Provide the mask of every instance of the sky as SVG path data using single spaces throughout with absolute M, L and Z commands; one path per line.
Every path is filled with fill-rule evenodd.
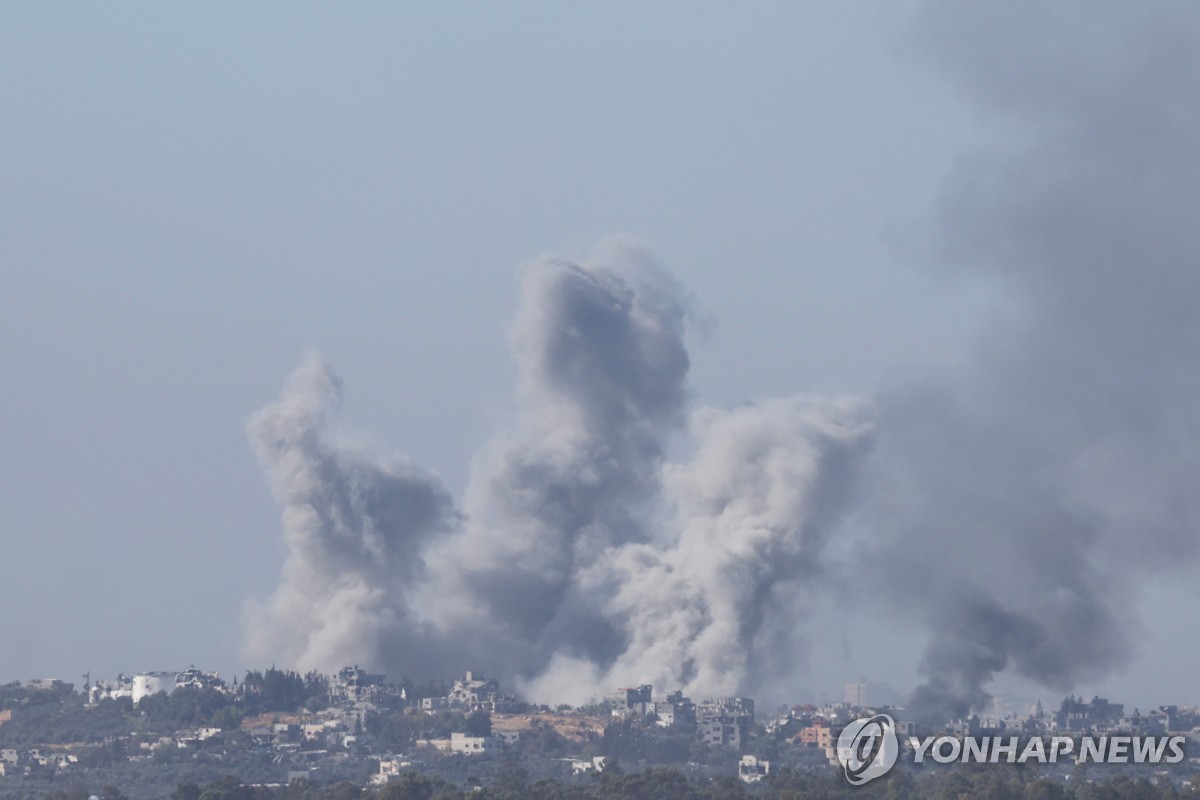
M 1014 311 L 988 275 L 954 275 L 931 267 L 926 237 L 953 168 L 975 154 L 1015 149 L 1029 132 L 967 99 L 912 35 L 916 3 L 652 3 L 601 4 L 21 4 L 5 7 L 0 33 L 0 104 L 6 110 L 0 164 L 0 608 L 5 608 L 0 680 L 199 667 L 237 673 L 251 667 L 242 650 L 244 609 L 276 586 L 285 552 L 279 513 L 245 433 L 250 416 L 277 396 L 285 377 L 315 348 L 334 364 L 345 385 L 344 434 L 381 453 L 401 453 L 436 472 L 455 495 L 465 489 L 471 457 L 509 408 L 516 373 L 504 340 L 519 303 L 518 266 L 549 252 L 579 257 L 613 235 L 642 242 L 689 289 L 701 323 L 690 335 L 690 392 L 707 406 L 800 392 L 865 395 L 912 374 L 951 368 L 970 358 L 982 334 Z M 920 645 L 864 622 L 818 640 L 804 685 L 821 689 L 917 660 Z M 1143 658 L 1099 687 L 1121 697 L 1200 701 L 1145 692 L 1145 684 L 1184 691 L 1178 672 Z M 1194 602 L 1194 594 L 1169 585 L 1153 609 Z

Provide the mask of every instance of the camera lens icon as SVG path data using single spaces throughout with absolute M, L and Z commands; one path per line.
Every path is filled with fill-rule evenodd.
M 894 720 L 886 714 L 879 714 L 872 717 L 854 720 L 845 726 L 838 737 L 836 752 L 838 760 L 842 764 L 847 781 L 854 786 L 862 785 L 887 773 L 896 763 L 899 749 Z

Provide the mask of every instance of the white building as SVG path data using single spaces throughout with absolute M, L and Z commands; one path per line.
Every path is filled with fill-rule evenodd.
M 448 753 L 457 753 L 467 755 L 481 754 L 493 750 L 495 742 L 491 737 L 474 737 L 461 732 L 454 732 L 449 739 L 416 740 L 417 747 L 431 747 L 441 752 Z
M 747 783 L 757 783 L 763 780 L 769 773 L 769 762 L 758 758 L 752 755 L 743 755 L 738 766 L 738 771 L 739 779 Z
M 90 685 L 88 689 L 88 705 L 95 705 L 104 699 L 132 698 L 132 680 L 119 674 L 116 681 L 104 681 L 98 680 Z
M 597 756 L 589 760 L 572 760 L 572 771 L 573 775 L 579 775 L 594 771 L 598 773 L 603 771 L 606 765 L 607 757 L 603 756 Z
M 135 705 L 146 697 L 162 692 L 170 694 L 177 688 L 177 674 L 172 672 L 147 672 L 137 674 L 133 679 L 131 697 Z
M 451 690 L 446 698 L 446 707 L 468 710 L 483 708 L 490 711 L 497 711 L 496 706 L 501 697 L 498 682 L 494 679 L 489 679 L 481 674 L 468 671 L 463 679 L 455 680 Z
M 412 762 L 405 759 L 394 758 L 390 759 L 381 759 L 379 765 L 379 771 L 371 777 L 371 783 L 377 785 L 382 785 L 396 779 L 401 776 L 404 770 L 412 766 Z
M 475 754 L 481 754 L 491 750 L 491 743 L 489 737 L 480 737 L 470 736 L 465 733 L 456 732 L 451 733 L 450 744 L 450 750 L 452 753 Z

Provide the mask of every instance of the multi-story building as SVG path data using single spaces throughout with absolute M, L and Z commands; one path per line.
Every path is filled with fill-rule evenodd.
M 857 681 L 844 683 L 844 700 L 845 704 L 853 707 L 868 707 L 870 704 L 870 698 L 868 689 L 868 685 L 865 678 L 861 678 Z
M 678 690 L 667 695 L 665 699 L 648 702 L 642 699 L 649 696 L 650 686 L 644 686 L 634 690 L 621 690 L 625 692 L 636 692 L 632 698 L 635 702 L 633 710 L 645 714 L 653 713 L 656 718 L 656 724 L 661 727 L 693 726 L 696 721 L 696 706 Z M 628 705 L 613 708 L 614 715 L 623 716 L 634 712 L 630 711 L 621 712 Z M 615 696 L 609 699 L 610 706 L 619 699 Z M 625 699 L 619 700 L 620 703 L 628 703 L 629 695 L 625 695 Z
M 446 707 L 466 711 L 480 710 L 494 712 L 500 710 L 509 699 L 501 694 L 498 681 L 494 679 L 489 679 L 479 673 L 467 671 L 462 679 L 455 680 L 450 691 L 446 697 Z
M 704 701 L 696 707 L 697 737 L 706 744 L 717 746 L 739 747 L 747 740 L 754 721 L 754 705 L 752 699 L 731 697 Z
M 331 704 L 343 707 L 349 707 L 358 703 L 378 701 L 382 695 L 386 694 L 386 680 L 384 675 L 371 674 L 355 666 L 347 666 L 329 680 L 329 695 Z
M 1096 696 L 1088 703 L 1072 695 L 1064 699 L 1055 717 L 1055 729 L 1061 731 L 1082 732 L 1092 730 L 1102 730 L 1115 726 L 1123 715 L 1123 705 L 1118 703 L 1110 703 L 1107 699 Z
M 801 729 L 795 738 L 800 744 L 811 747 L 826 750 L 830 748 L 833 742 L 832 729 L 829 721 L 822 718 L 813 719 L 811 724 Z

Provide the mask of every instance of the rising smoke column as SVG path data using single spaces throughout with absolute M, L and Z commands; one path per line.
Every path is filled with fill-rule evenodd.
M 517 419 L 476 457 L 465 503 L 470 522 L 463 537 L 452 543 L 453 585 L 469 599 L 470 614 L 487 618 L 489 629 L 506 641 L 492 643 L 490 661 L 508 657 L 507 667 L 523 673 L 539 670 L 557 652 L 602 664 L 623 647 L 621 636 L 587 594 L 580 576 L 620 544 L 647 541 L 667 438 L 683 421 L 689 361 L 683 340 L 687 319 L 687 305 L 677 284 L 641 249 L 615 241 L 595 259 L 579 264 L 555 257 L 541 258 L 522 269 L 522 302 L 510 339 L 520 373 Z
M 412 588 L 425 572 L 421 551 L 435 536 L 453 528 L 458 519 L 448 494 L 434 475 L 403 462 L 387 463 L 340 444 L 327 430 L 327 418 L 340 402 L 340 384 L 320 358 L 313 355 L 290 377 L 280 400 L 259 411 L 248 424 L 248 433 L 283 511 L 283 524 L 288 552 L 280 586 L 263 605 L 249 607 L 246 630 L 247 654 L 261 663 L 276 661 L 302 669 L 334 670 L 349 663 L 380 665 L 396 657 L 398 648 L 412 664 L 420 664 L 428 648 L 416 647 L 418 631 L 408 604 Z
M 446 675 L 480 665 L 507 678 L 540 672 L 555 653 L 569 653 L 603 664 L 622 650 L 624 633 L 612 625 L 580 579 L 589 568 L 624 543 L 648 541 L 667 436 L 683 424 L 689 360 L 683 343 L 687 314 L 683 291 L 642 249 L 613 242 L 596 259 L 580 264 L 550 256 L 522 268 L 522 301 L 510 338 L 520 374 L 516 420 L 477 455 L 465 501 L 466 517 L 460 517 L 435 477 L 407 464 L 386 464 L 342 446 L 326 429 L 326 417 L 337 402 L 337 384 L 322 363 L 313 359 L 293 376 L 281 400 L 260 412 L 250 424 L 251 438 L 283 507 L 289 555 L 281 585 L 264 607 L 251 610 L 248 653 L 328 669 L 353 660 L 388 671 Z
M 922 666 L 929 679 L 914 701 L 937 714 L 960 714 L 987 703 L 986 684 L 997 672 L 1009 669 L 1048 687 L 1064 688 L 1119 668 L 1137 631 L 1128 618 L 1136 587 L 1150 573 L 1187 560 L 1195 551 L 1199 499 L 1200 323 L 1195 304 L 1200 286 L 1200 114 L 1194 99 L 1200 80 L 1200 8 L 1191 3 L 1096 7 L 1088 3 L 929 4 L 920 20 L 921 43 L 983 109 L 1025 133 L 1019 151 L 966 161 L 955 172 L 939 215 L 944 260 L 952 270 L 973 270 L 1009 290 L 1016 306 L 1015 321 L 992 329 L 973 366 L 957 374 L 885 392 L 880 398 L 878 445 L 872 466 L 875 530 L 891 546 L 882 564 L 908 608 L 921 609 L 933 633 Z

